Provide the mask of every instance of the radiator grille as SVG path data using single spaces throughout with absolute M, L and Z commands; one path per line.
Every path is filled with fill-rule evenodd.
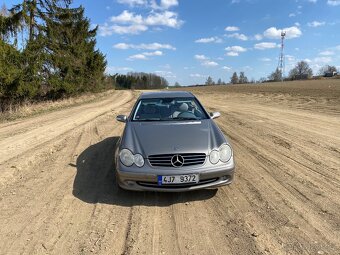
M 181 154 L 165 154 L 151 155 L 147 158 L 152 166 L 163 167 L 174 167 L 171 161 L 172 158 L 177 155 L 182 157 L 184 161 L 182 167 L 188 166 L 201 165 L 205 162 L 206 157 L 206 153 L 185 153 Z

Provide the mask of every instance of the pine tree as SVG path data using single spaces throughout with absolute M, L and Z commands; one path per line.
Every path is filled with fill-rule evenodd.
M 240 72 L 239 79 L 239 83 L 241 84 L 248 83 L 248 78 L 246 77 L 244 72 Z
M 84 17 L 84 7 L 74 8 L 63 8 L 54 6 L 54 10 L 46 19 L 46 37 L 48 40 L 46 48 L 49 53 L 48 64 L 50 72 L 49 75 L 49 83 L 51 94 L 55 96 L 59 96 L 63 94 L 72 94 L 85 91 L 94 91 L 99 89 L 98 84 L 103 81 L 104 77 L 103 75 L 106 65 L 105 57 L 101 52 L 95 49 L 96 41 L 95 39 L 97 28 L 90 30 L 90 21 Z
M 206 81 L 205 84 L 206 85 L 213 85 L 214 82 L 212 78 L 209 76 Z
M 238 76 L 236 72 L 234 72 L 231 78 L 230 83 L 235 84 L 239 83 L 239 80 Z

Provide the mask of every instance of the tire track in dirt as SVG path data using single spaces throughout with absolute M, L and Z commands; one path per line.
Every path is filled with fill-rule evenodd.
M 239 120 L 235 122 L 236 114 L 231 114 L 234 118 L 232 122 L 228 121 L 230 114 L 226 113 L 227 117 L 220 123 L 225 129 L 225 133 L 229 134 L 234 145 L 237 157 L 238 173 L 243 170 L 238 168 L 243 165 L 243 169 L 251 169 L 255 170 L 253 178 L 248 174 L 249 181 L 248 188 L 252 180 L 259 176 L 272 187 L 261 191 L 262 194 L 266 194 L 266 190 L 275 190 L 277 194 L 272 197 L 254 198 L 262 205 L 267 201 L 275 201 L 275 198 L 281 197 L 293 203 L 289 205 L 285 204 L 279 211 L 287 211 L 287 207 L 291 207 L 290 218 L 286 218 L 287 223 L 296 221 L 296 226 L 304 226 L 298 230 L 294 230 L 295 234 L 290 238 L 287 234 L 285 237 L 284 243 L 294 244 L 290 249 L 296 249 L 296 252 L 303 253 L 318 252 L 317 248 L 313 247 L 319 245 L 307 245 L 308 249 L 298 247 L 302 244 L 307 244 L 310 239 L 317 239 L 322 240 L 320 246 L 326 250 L 330 240 L 335 246 L 338 242 L 338 238 L 330 233 L 335 233 L 339 230 L 337 226 L 339 225 L 336 207 L 330 205 L 331 211 L 336 214 L 329 217 L 323 214 L 319 214 L 323 209 L 321 204 L 315 203 L 315 194 L 310 192 L 310 190 L 315 190 L 315 185 L 311 186 L 308 190 L 303 189 L 306 194 L 301 200 L 301 184 L 292 178 L 288 182 L 286 173 L 291 170 L 291 176 L 301 170 L 301 166 L 292 165 L 291 162 L 282 162 L 282 151 L 278 150 L 278 146 L 273 146 L 266 141 L 258 138 L 260 133 L 257 125 L 253 128 L 249 122 L 249 117 L 244 119 L 242 113 L 238 116 Z M 258 183 L 256 187 L 254 185 L 251 191 L 244 191 L 244 195 L 254 194 L 259 187 L 263 188 L 265 185 Z M 334 182 L 329 182 L 326 178 L 325 183 L 330 189 L 335 191 L 337 186 Z M 329 205 L 339 204 L 338 199 L 329 195 Z M 314 179 L 316 185 L 324 180 L 320 179 L 320 172 Z M 275 219 L 274 215 L 267 211 L 264 216 L 270 219 Z M 305 197 L 312 196 L 307 202 L 308 209 L 304 209 L 306 205 Z M 245 123 L 242 125 L 233 126 L 233 123 Z M 337 251 L 331 248 L 329 251 L 332 254 Z M 268 128 L 265 129 L 269 134 L 273 131 Z M 326 217 L 329 224 L 323 224 Z M 278 134 L 283 128 L 275 130 Z M 320 168 L 319 171 L 325 171 L 325 165 L 324 168 Z M 279 200 L 273 206 L 281 204 Z M 261 220 L 253 220 L 258 224 Z M 325 203 L 324 196 L 321 203 Z M 283 171 L 274 171 L 278 168 Z M 258 162 L 260 167 L 255 167 Z M 299 244 L 294 239 L 300 240 Z M 257 109 L 253 109 L 256 115 Z M 268 176 L 262 175 L 266 172 Z M 280 150 L 288 149 L 284 147 Z M 298 160 L 303 162 L 300 157 Z M 301 231 L 304 233 L 297 234 Z M 306 175 L 310 175 L 310 171 Z M 305 238 L 300 239 L 305 235 Z M 308 177 L 303 179 L 309 179 Z
M 33 254 L 51 251 L 62 254 L 75 252 L 82 239 L 90 240 L 95 236 L 78 230 L 84 222 L 88 222 L 86 227 L 93 230 L 99 215 L 105 218 L 113 212 L 111 208 L 95 203 L 90 207 L 73 196 L 69 192 L 74 184 L 75 173 L 74 168 L 78 166 L 74 162 L 75 156 L 80 155 L 85 148 L 101 140 L 101 136 L 118 135 L 121 131 L 121 126 L 113 125 L 114 117 L 109 112 L 100 115 L 93 120 L 86 122 L 83 127 L 75 129 L 50 142 L 54 145 L 47 143 L 48 147 L 61 147 L 56 153 L 50 154 L 49 148 L 45 148 L 48 152 L 41 153 L 45 157 L 32 163 L 29 169 L 22 169 L 28 176 L 24 185 L 19 178 L 17 182 L 7 184 L 6 189 L 0 191 L 5 192 L 14 188 L 19 199 L 14 200 L 7 196 L 9 202 L 2 200 L 7 205 L 20 209 L 10 216 L 2 210 L 1 221 L 5 221 L 9 227 L 0 231 L 0 236 L 7 236 L 11 242 L 4 240 L 0 242 L 5 242 L 0 246 L 2 252 L 11 251 Z M 108 172 L 112 171 L 113 162 L 105 168 L 106 173 L 99 176 L 99 182 L 106 178 Z M 83 251 L 89 251 L 99 244 L 99 238 L 91 245 L 87 242 Z M 115 145 L 116 138 L 107 141 L 104 145 L 111 147 L 111 153 Z M 90 194 L 90 198 L 96 200 L 99 194 L 103 189 L 98 189 Z M 112 154 L 106 154 L 103 161 L 108 163 L 112 158 Z M 121 107 L 121 111 L 126 111 L 127 107 L 131 107 L 131 102 Z M 124 221 L 125 215 L 118 210 L 121 219 L 118 221 Z M 21 197 L 21 192 L 27 193 Z M 19 229 L 13 228 L 15 224 Z M 70 243 L 71 239 L 75 244 Z
M 2 138 L 0 141 L 0 152 L 1 154 L 0 163 L 3 163 L 16 156 L 21 154 L 26 151 L 40 145 L 45 142 L 49 141 L 66 132 L 86 123 L 91 121 L 99 116 L 107 113 L 118 106 L 129 102 L 132 98 L 132 93 L 127 91 L 122 91 L 103 101 L 97 102 L 93 104 L 87 104 L 76 107 L 73 107 L 60 112 L 54 112 L 48 115 L 43 115 L 37 117 L 32 125 L 23 132 L 19 127 L 12 130 L 12 134 L 8 137 Z M 117 102 L 113 101 L 117 99 Z M 47 122 L 45 119 L 47 116 Z

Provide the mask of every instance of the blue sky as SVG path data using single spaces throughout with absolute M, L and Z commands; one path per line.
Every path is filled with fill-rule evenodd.
M 298 62 L 305 59 L 316 73 L 322 65 L 328 64 L 340 67 L 340 0 L 156 0 L 121 0 L 81 1 L 77 0 L 72 4 L 76 6 L 82 4 L 93 25 L 98 25 L 97 46 L 107 57 L 108 64 L 107 73 L 125 73 L 131 71 L 139 71 L 156 73 L 166 77 L 171 85 L 178 81 L 181 85 L 202 84 L 209 75 L 216 81 L 220 78 L 228 83 L 233 72 L 244 71 L 248 78 L 258 79 L 262 77 L 267 77 L 277 67 L 279 53 L 280 33 L 283 28 L 287 34 L 285 42 L 285 74 Z M 5 1 L 7 7 L 18 1 Z

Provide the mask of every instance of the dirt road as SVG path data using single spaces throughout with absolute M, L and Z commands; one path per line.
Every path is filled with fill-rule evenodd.
M 0 254 L 333 254 L 340 254 L 340 118 L 338 101 L 325 97 L 307 104 L 304 95 L 288 95 L 269 92 L 265 96 L 257 92 L 205 92 L 199 89 L 194 91 L 207 109 L 220 111 L 222 115 L 217 121 L 222 130 L 228 135 L 234 147 L 237 166 L 236 178 L 232 185 L 215 190 L 205 190 L 180 194 L 119 192 L 113 188 L 113 153 L 117 139 L 124 126 L 114 120 L 117 113 L 128 113 L 138 93 L 122 90 L 100 102 L 91 103 L 18 121 L 0 124 Z

